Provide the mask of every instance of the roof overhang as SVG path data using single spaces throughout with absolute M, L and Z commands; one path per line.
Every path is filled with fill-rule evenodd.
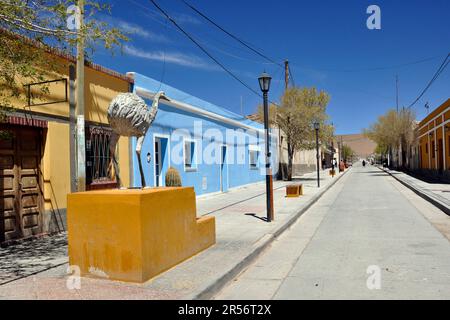
M 217 121 L 256 132 L 264 134 L 264 129 L 256 128 L 239 121 L 234 120 L 223 116 L 200 108 L 186 103 L 171 99 L 170 101 L 160 101 L 164 104 L 178 109 L 184 111 L 203 116 L 209 119 Z M 152 100 L 156 94 L 144 88 L 135 85 L 135 93 L 139 96 Z

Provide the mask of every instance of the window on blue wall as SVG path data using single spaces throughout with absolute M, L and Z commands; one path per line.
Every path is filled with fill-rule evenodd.
M 251 169 L 255 169 L 258 168 L 258 156 L 259 152 L 256 146 L 249 146 L 249 164 Z
M 184 143 L 184 160 L 185 170 L 195 170 L 197 166 L 196 159 L 196 154 L 197 150 L 196 149 L 196 145 L 195 141 L 189 140 L 185 140 Z

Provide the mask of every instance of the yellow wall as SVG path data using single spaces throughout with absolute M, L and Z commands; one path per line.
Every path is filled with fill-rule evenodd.
M 107 110 L 110 102 L 119 92 L 128 92 L 130 84 L 128 81 L 95 69 L 85 66 L 85 83 L 84 87 L 85 93 L 85 120 L 104 124 L 108 124 L 107 116 Z M 49 104 L 28 107 L 25 87 L 20 98 L 12 100 L 12 104 L 19 109 L 24 109 L 46 114 L 59 116 L 69 118 L 69 102 Z M 70 61 L 59 57 L 49 56 L 49 64 L 53 65 L 57 72 L 46 72 L 45 78 L 48 80 L 55 80 L 64 78 L 69 80 L 69 71 Z M 60 82 L 48 85 L 49 93 L 33 100 L 35 104 L 46 103 L 50 101 L 60 101 L 65 99 L 65 86 Z M 37 86 L 32 86 L 32 92 L 41 93 Z M 24 79 L 20 81 L 25 84 L 33 81 Z M 68 97 L 71 91 L 68 88 Z
M 421 163 L 420 167 L 423 169 L 440 169 L 440 159 L 446 159 L 441 163 L 445 165 L 444 170 L 450 170 L 450 130 L 445 127 L 450 128 L 450 124 L 444 124 L 442 120 L 446 121 L 450 119 L 450 110 L 446 111 L 445 110 L 450 107 L 450 99 L 449 99 L 434 110 L 424 119 L 419 123 L 419 144 L 422 148 L 420 156 Z M 441 150 L 446 154 L 440 154 L 440 138 L 445 146 Z M 435 143 L 436 155 L 433 147 L 433 141 Z M 428 143 L 428 154 L 425 150 Z M 443 113 L 443 118 L 439 115 Z M 436 135 L 435 133 L 434 128 L 436 128 Z M 430 135 L 429 130 L 432 130 Z M 444 127 L 444 133 L 442 132 Z
M 210 216 L 197 219 L 195 193 L 192 187 L 178 188 L 155 188 L 144 190 L 116 190 L 73 193 L 68 196 L 67 218 L 68 224 L 68 248 L 70 265 L 80 266 L 81 275 L 99 277 L 108 279 L 142 283 L 213 245 L 216 239 L 215 228 L 215 218 Z
M 66 197 L 70 190 L 70 171 L 69 114 L 69 102 L 27 107 L 26 93 L 24 89 L 20 98 L 11 100 L 12 105 L 18 109 L 39 113 L 48 118 L 48 128 L 45 135 L 43 157 L 41 166 L 43 173 L 45 210 L 66 208 Z M 120 93 L 129 91 L 130 82 L 118 76 L 101 71 L 97 67 L 85 66 L 85 121 L 108 125 L 107 112 L 110 101 Z M 123 136 L 118 142 L 118 156 L 123 186 L 130 187 L 130 173 L 129 138 Z M 69 66 L 71 62 L 67 59 L 53 55 L 48 55 L 48 63 L 55 71 L 49 72 L 42 69 L 46 80 L 54 80 L 62 78 L 69 79 Z M 51 85 L 47 88 L 51 91 L 41 99 L 35 99 L 33 103 L 40 103 L 59 100 L 63 100 L 65 96 L 65 86 L 60 83 Z M 33 81 L 21 79 L 21 83 L 29 83 Z M 58 121 L 50 119 L 55 116 L 61 117 Z M 68 98 L 71 92 L 68 84 Z
M 44 185 L 44 194 L 45 210 L 58 209 L 66 208 L 67 204 L 66 199 L 71 187 L 70 174 L 70 156 L 69 133 L 69 124 L 54 122 L 49 122 L 48 125 L 42 162 Z M 119 142 L 118 150 L 120 160 L 119 164 L 123 186 L 130 187 L 130 172 L 129 168 L 130 162 L 128 154 L 129 146 L 129 139 L 123 136 Z
M 70 160 L 69 137 L 69 124 L 50 122 L 48 125 L 43 158 L 44 192 L 45 210 L 60 208 L 66 208 L 67 204 L 66 199 L 67 195 L 70 191 Z
M 131 174 L 130 170 L 131 160 L 129 151 L 131 143 L 130 138 L 126 137 L 121 137 L 118 143 L 118 156 L 120 175 L 122 182 L 123 187 L 131 187 Z

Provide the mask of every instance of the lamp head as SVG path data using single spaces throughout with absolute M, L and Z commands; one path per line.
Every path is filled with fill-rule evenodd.
M 270 88 L 271 79 L 270 75 L 265 72 L 263 72 L 259 78 L 258 78 L 261 91 L 264 92 L 268 92 Z
M 313 125 L 315 130 L 319 130 L 320 126 L 319 122 L 317 120 L 316 123 L 315 121 Z

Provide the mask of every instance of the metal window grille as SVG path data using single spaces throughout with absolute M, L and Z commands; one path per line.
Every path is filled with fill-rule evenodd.
M 111 173 L 110 161 L 111 159 L 109 149 L 112 130 L 108 128 L 97 126 L 89 126 L 87 131 L 86 140 L 86 166 L 87 184 L 106 182 L 111 182 L 113 181 Z

